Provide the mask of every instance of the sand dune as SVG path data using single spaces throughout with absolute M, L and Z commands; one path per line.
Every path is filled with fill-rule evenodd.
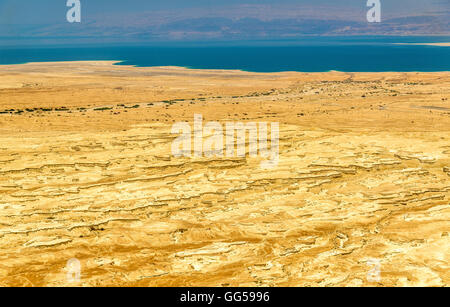
M 262 74 L 234 71 L 194 70 L 174 67 L 144 68 L 113 66 L 111 62 L 35 63 L 1 67 L 0 74 L 0 286 L 67 286 L 65 265 L 70 258 L 78 258 L 82 266 L 80 286 L 449 286 L 450 158 L 450 73 L 284 73 Z M 171 124 L 180 121 L 192 122 L 194 114 L 202 114 L 205 121 L 263 121 L 280 123 L 280 160 L 276 169 L 261 170 L 258 158 L 176 158 L 171 155 Z M 371 259 L 379 259 L 381 272 L 378 282 L 367 280 Z

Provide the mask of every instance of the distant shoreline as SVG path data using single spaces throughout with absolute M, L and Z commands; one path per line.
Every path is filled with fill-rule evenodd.
M 304 71 L 290 70 L 265 72 L 255 71 L 251 71 L 240 69 L 231 69 L 197 68 L 185 66 L 168 65 L 164 66 L 142 66 L 130 64 L 126 64 L 125 61 L 117 60 L 95 60 L 85 61 L 81 60 L 79 61 L 50 61 L 28 62 L 12 64 L 0 64 L 1 69 L 10 69 L 14 70 L 18 67 L 23 67 L 24 71 L 28 67 L 32 67 L 50 71 L 54 68 L 68 67 L 72 69 L 83 67 L 98 68 L 100 67 L 107 70 L 116 68 L 123 72 L 132 72 L 136 70 L 145 70 L 165 72 L 190 72 L 228 73 L 238 73 L 262 75 L 293 74 L 319 75 L 332 73 L 353 74 L 384 74 L 407 73 L 448 73 L 450 70 L 421 71 L 417 70 L 403 71 L 390 70 L 382 71 L 346 71 L 333 69 L 324 71 Z
M 85 69 L 92 70 L 90 69 L 99 70 L 105 72 L 119 72 L 123 74 L 134 73 L 156 72 L 164 74 L 171 74 L 210 73 L 213 75 L 217 74 L 240 75 L 293 75 L 297 74 L 302 75 L 311 75 L 350 74 L 387 75 L 401 73 L 421 74 L 450 73 L 450 70 L 424 71 L 396 71 L 392 70 L 382 71 L 346 71 L 338 70 L 316 71 L 311 72 L 290 70 L 267 72 L 258 72 L 239 69 L 223 69 L 195 68 L 183 66 L 176 66 L 172 65 L 166 66 L 141 66 L 126 64 L 122 61 L 118 60 L 110 60 L 108 61 L 99 60 L 95 61 L 53 61 L 31 62 L 12 64 L 0 64 L 0 67 L 5 71 L 20 71 L 25 73 L 38 70 L 41 72 L 54 72 L 54 70 L 62 70 L 69 69 L 70 74 L 74 70 Z
M 446 47 L 450 47 L 450 42 L 446 42 L 448 43 L 393 43 L 396 45 L 414 45 L 431 46 L 437 46 Z

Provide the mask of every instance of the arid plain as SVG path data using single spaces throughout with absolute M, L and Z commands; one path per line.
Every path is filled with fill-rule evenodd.
M 78 258 L 82 265 L 79 286 L 448 286 L 450 281 L 450 73 L 302 73 L 290 72 L 265 74 L 234 71 L 192 70 L 174 67 L 140 68 L 116 65 L 112 62 L 64 62 L 0 66 L 0 286 L 73 286 L 66 279 L 66 262 L 72 258 Z M 280 163 L 273 169 L 261 169 L 259 158 L 176 158 L 171 155 L 171 144 L 176 136 L 170 133 L 173 122 L 193 121 L 194 114 L 202 114 L 205 121 L 280 122 Z M 379 261 L 380 277 L 378 281 L 367 279 L 373 259 Z

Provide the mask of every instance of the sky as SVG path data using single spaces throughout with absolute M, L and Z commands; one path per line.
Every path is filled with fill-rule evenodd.
M 121 41 L 188 40 L 215 40 L 282 39 L 308 35 L 450 35 L 450 0 L 381 0 L 382 12 L 382 25 L 369 25 L 366 17 L 368 9 L 366 0 L 81 0 L 82 12 L 82 24 L 69 24 L 66 19 L 66 14 L 69 9 L 66 5 L 67 0 L 0 0 L 0 40 L 7 41 L 30 39 L 60 39 L 64 37 L 95 40 L 102 39 Z
M 165 14 L 178 13 L 210 12 L 215 13 L 224 10 L 231 14 L 240 14 L 239 8 L 246 6 L 268 16 L 274 11 L 281 15 L 284 10 L 287 16 L 294 8 L 299 11 L 303 8 L 306 12 L 314 10 L 315 17 L 322 15 L 327 17 L 332 13 L 337 18 L 346 18 L 351 15 L 366 10 L 366 0 L 347 0 L 343 1 L 335 0 L 126 0 L 81 0 L 83 15 L 88 19 L 106 15 L 118 18 L 135 13 L 148 12 L 150 17 L 157 13 Z M 65 22 L 66 0 L 0 0 L 0 24 L 43 24 Z M 419 15 L 450 10 L 450 0 L 381 0 L 383 11 L 386 15 L 399 16 Z M 165 16 L 159 16 L 162 20 Z

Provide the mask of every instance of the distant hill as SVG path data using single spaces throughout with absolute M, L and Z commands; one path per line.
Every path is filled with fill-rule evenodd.
M 22 39 L 48 39 L 71 38 L 88 41 L 92 40 L 141 41 L 227 40 L 274 39 L 294 38 L 309 35 L 321 35 L 325 36 L 348 35 L 450 35 L 450 15 L 447 11 L 440 14 L 418 16 L 396 17 L 383 19 L 381 23 L 369 23 L 362 18 L 334 18 L 330 16 L 322 18 L 304 16 L 283 18 L 279 15 L 273 18 L 267 18 L 256 16 L 247 17 L 213 16 L 170 16 L 163 18 L 153 15 L 147 16 L 143 14 L 136 16 L 101 16 L 94 18 L 84 19 L 81 24 L 70 24 L 63 21 L 53 24 L 27 25 L 0 25 L 0 38 L 13 40 Z

